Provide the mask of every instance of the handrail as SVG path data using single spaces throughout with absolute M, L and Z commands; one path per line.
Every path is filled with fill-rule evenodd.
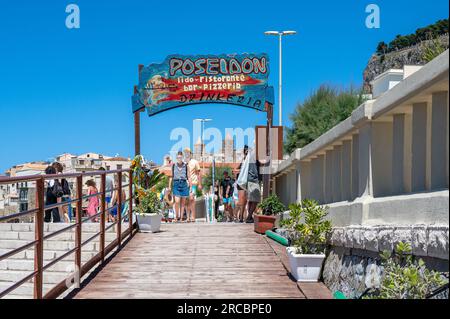
M 104 263 L 105 257 L 115 248 L 121 249 L 123 241 L 126 237 L 130 238 L 135 235 L 133 220 L 133 200 L 135 196 L 133 188 L 133 173 L 131 169 L 102 171 L 67 174 L 12 177 L 0 177 L 0 184 L 13 184 L 19 182 L 36 182 L 36 208 L 6 216 L 0 217 L 0 223 L 8 221 L 29 215 L 34 215 L 35 233 L 35 240 L 0 256 L 0 261 L 7 259 L 21 252 L 34 247 L 34 271 L 30 274 L 13 285 L 0 292 L 0 298 L 4 297 L 32 279 L 34 279 L 34 299 L 41 299 L 56 298 L 69 288 L 66 283 L 68 279 L 76 283 L 98 263 Z M 76 196 L 67 201 L 49 205 L 45 205 L 45 181 L 53 179 L 63 179 L 76 178 Z M 48 234 L 44 235 L 44 217 L 45 211 L 76 203 L 76 223 Z M 43 292 L 43 272 L 73 254 L 75 254 L 75 273 L 55 286 L 44 297 Z M 71 249 L 44 265 L 44 241 L 55 237 L 75 228 L 75 247 Z M 118 186 L 110 191 L 118 191 L 121 195 L 123 188 L 128 187 L 129 191 L 129 199 L 124 199 L 118 195 L 118 207 L 117 221 L 106 227 L 106 216 L 114 207 L 106 206 L 106 177 L 110 174 L 118 174 Z M 83 195 L 83 177 L 91 177 L 100 175 L 102 184 L 100 192 L 90 195 Z M 83 200 L 97 196 L 100 197 L 100 209 L 98 213 L 86 218 L 82 218 Z M 100 251 L 83 265 L 81 261 L 83 246 L 100 236 Z M 83 242 L 82 237 L 83 223 L 100 217 L 100 231 Z M 122 235 L 121 227 L 122 221 L 121 207 L 124 202 L 129 202 L 129 226 Z M 107 247 L 105 243 L 105 235 L 108 230 L 116 226 L 116 238 Z M 123 184 L 122 177 L 126 173 L 129 177 L 129 184 Z M 72 276 L 78 276 L 75 280 Z

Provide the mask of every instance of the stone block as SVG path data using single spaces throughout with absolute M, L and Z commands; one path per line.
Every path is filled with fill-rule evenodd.
M 378 233 L 377 237 L 378 241 L 378 247 L 379 251 L 385 251 L 385 250 L 389 251 L 393 251 L 393 247 L 394 227 L 390 226 L 379 226 L 378 229 Z
M 12 230 L 18 232 L 34 231 L 34 226 L 32 230 L 31 224 L 22 224 L 18 223 L 16 224 L 11 224 Z
M 345 245 L 346 248 L 353 248 L 353 229 L 349 227 L 344 229 Z
M 398 243 L 403 242 L 411 244 L 412 240 L 412 227 L 408 226 L 398 226 L 400 227 L 395 227 L 394 231 L 393 240 L 393 244 L 394 250 Z
M 11 223 L 0 223 L 0 232 L 9 231 L 13 230 L 12 229 Z
M 364 245 L 363 249 L 374 252 L 378 252 L 379 251 L 378 240 L 378 228 L 374 227 L 366 227 L 362 233 L 362 240 Z
M 0 240 L 18 240 L 19 238 L 19 234 L 18 232 L 6 231 L 0 231 Z
M 334 228 L 331 237 L 331 245 L 339 247 L 344 247 L 345 245 L 345 241 L 344 228 Z
M 440 259 L 449 260 L 449 228 L 444 226 L 440 227 L 441 226 L 431 226 L 427 228 L 428 232 L 428 238 L 427 253 L 429 257 L 439 258 Z
M 418 256 L 427 256 L 427 244 L 428 240 L 427 235 L 427 227 L 424 225 L 416 225 L 414 226 L 413 226 L 411 231 L 412 243 L 411 242 L 412 247 L 412 251 L 413 255 Z
M 353 239 L 353 246 L 351 247 L 358 249 L 363 249 L 364 245 L 363 241 L 363 237 L 362 233 L 364 232 L 364 229 L 365 228 L 356 226 L 351 228 L 354 230 L 352 231 Z

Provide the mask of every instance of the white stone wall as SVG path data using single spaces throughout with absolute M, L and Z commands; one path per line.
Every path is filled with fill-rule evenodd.
M 398 242 L 407 242 L 411 244 L 413 254 L 422 257 L 428 257 L 449 260 L 449 226 L 438 226 L 422 225 L 403 226 L 388 226 L 384 225 L 367 227 L 363 226 L 338 227 L 333 229 L 330 239 L 330 244 L 336 247 L 341 247 L 359 249 L 374 252 L 381 252 L 385 250 L 392 251 Z
M 449 76 L 449 50 L 441 55 L 376 99 L 368 101 L 356 109 L 349 118 L 339 124 L 305 147 L 297 150 L 287 159 L 277 165 L 273 173 L 273 180 L 275 192 L 286 205 L 307 198 L 315 199 L 321 204 L 329 206 L 330 217 L 335 226 L 342 227 L 353 225 L 371 226 L 376 224 L 395 225 L 411 225 L 415 224 L 436 225 L 448 225 L 449 215 L 448 197 L 449 127 L 449 98 L 448 94 Z

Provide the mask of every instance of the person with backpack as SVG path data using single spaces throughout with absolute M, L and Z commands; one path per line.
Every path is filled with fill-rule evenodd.
M 58 203 L 58 198 L 62 197 L 63 193 L 62 188 L 58 180 L 49 180 L 47 183 L 45 201 L 45 206 L 53 205 Z M 45 210 L 44 218 L 44 222 L 49 223 L 53 222 L 54 223 L 60 223 L 61 220 L 58 207 Z M 56 175 L 56 169 L 52 166 L 48 166 L 45 171 L 45 175 Z
M 61 179 L 61 181 L 60 181 L 63 193 L 62 197 L 58 198 L 58 203 L 61 202 L 68 202 L 68 204 L 64 206 L 62 206 L 60 210 L 63 213 L 61 217 L 68 223 L 72 222 L 73 213 L 72 204 L 70 203 L 71 201 L 71 190 L 68 181 L 65 179 Z M 64 167 L 60 162 L 56 162 L 51 165 L 55 168 L 57 174 L 63 174 L 64 168 Z
M 177 155 L 177 161 L 172 167 L 172 176 L 169 185 L 169 187 L 172 192 L 175 199 L 175 203 L 174 207 L 176 216 L 175 217 L 175 221 L 178 222 L 182 221 L 185 209 L 186 200 L 189 196 L 190 184 L 190 180 L 188 172 L 188 166 L 183 160 L 183 152 L 179 151 Z

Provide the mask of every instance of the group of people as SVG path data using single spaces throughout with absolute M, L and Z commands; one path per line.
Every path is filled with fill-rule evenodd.
M 261 180 L 260 163 L 256 158 L 253 153 L 249 153 L 249 149 L 246 145 L 244 148 L 244 159 L 235 173 L 234 180 L 227 171 L 223 171 L 223 177 L 222 182 L 216 181 L 214 187 L 214 198 L 215 218 L 219 220 L 219 207 L 223 204 L 225 216 L 224 217 L 226 222 L 247 223 L 254 223 L 253 215 L 257 207 L 261 200 L 261 193 L 260 186 Z
M 216 220 L 219 220 L 219 209 L 223 204 L 226 222 L 254 223 L 253 215 L 261 199 L 260 182 L 261 184 L 260 163 L 256 159 L 254 154 L 250 153 L 248 146 L 244 146 L 244 152 L 245 158 L 235 173 L 233 179 L 229 171 L 224 171 L 221 181 L 217 180 L 214 185 L 213 190 L 215 213 Z M 187 148 L 183 151 L 178 152 L 175 164 L 169 163 L 172 167 L 172 176 L 169 182 L 169 187 L 161 192 L 161 200 L 165 202 L 168 209 L 173 208 L 174 217 L 173 222 L 195 222 L 196 214 L 196 201 L 197 195 L 202 188 L 201 181 L 201 170 L 199 162 L 193 158 L 191 149 Z
M 47 181 L 45 196 L 45 206 L 53 206 L 62 203 L 67 203 L 67 204 L 45 210 L 44 220 L 47 224 L 51 222 L 56 223 L 64 222 L 68 223 L 72 222 L 75 217 L 74 210 L 72 204 L 72 190 L 68 181 L 64 178 L 60 179 L 56 178 Z M 120 211 L 122 215 L 126 215 L 126 193 L 123 189 L 121 194 L 115 189 L 120 184 L 117 175 L 114 179 L 110 176 L 106 175 L 105 182 L 105 199 L 107 212 L 106 217 L 106 222 L 114 222 L 117 217 L 118 213 L 119 195 L 122 203 Z M 92 178 L 85 183 L 87 188 L 86 199 L 83 204 L 87 217 L 91 217 L 90 222 L 98 222 L 98 215 L 100 207 L 100 193 L 96 183 Z M 59 175 L 64 173 L 64 165 L 57 161 L 46 168 L 45 175 Z M 99 170 L 105 171 L 104 167 Z

